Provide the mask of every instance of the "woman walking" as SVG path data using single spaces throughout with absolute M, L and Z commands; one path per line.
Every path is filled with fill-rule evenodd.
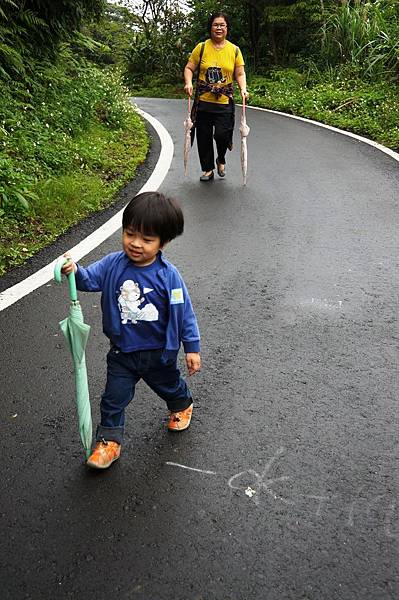
M 246 99 L 248 95 L 246 88 L 246 78 L 242 54 L 239 48 L 226 39 L 229 32 L 229 21 L 227 15 L 223 12 L 215 12 L 208 21 L 208 29 L 210 38 L 196 46 L 191 55 L 184 70 L 185 91 L 190 97 L 194 91 L 192 83 L 193 75 L 198 68 L 198 79 L 192 113 L 193 129 L 197 135 L 198 152 L 203 173 L 199 180 L 204 182 L 211 181 L 214 177 L 215 161 L 213 139 L 215 139 L 217 152 L 216 163 L 218 175 L 223 178 L 226 174 L 225 165 L 225 157 L 227 149 L 232 149 L 234 122 L 233 79 L 237 81 L 242 97 Z

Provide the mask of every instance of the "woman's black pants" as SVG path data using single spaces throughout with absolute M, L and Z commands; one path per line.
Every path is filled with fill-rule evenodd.
M 210 112 L 199 110 L 196 117 L 196 129 L 198 152 L 202 170 L 206 172 L 215 169 L 215 163 L 213 139 L 215 139 L 217 151 L 217 157 L 220 164 L 225 164 L 225 155 L 231 139 L 232 129 L 234 126 L 234 118 L 231 111 Z

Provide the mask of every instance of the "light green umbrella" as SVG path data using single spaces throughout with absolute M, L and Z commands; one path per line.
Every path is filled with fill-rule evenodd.
M 90 331 L 90 326 L 84 323 L 82 309 L 77 297 L 75 273 L 68 274 L 69 291 L 71 303 L 68 317 L 60 322 L 60 327 L 68 343 L 72 355 L 75 375 L 76 393 L 76 400 L 80 435 L 86 454 L 86 458 L 90 457 L 92 437 L 92 423 L 85 356 L 85 350 Z M 62 280 L 61 271 L 62 266 L 70 259 L 63 259 L 57 262 L 54 272 L 54 278 L 57 283 L 61 283 Z

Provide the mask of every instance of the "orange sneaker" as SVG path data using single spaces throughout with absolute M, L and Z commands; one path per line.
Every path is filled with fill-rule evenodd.
M 180 431 L 184 430 L 188 428 L 190 424 L 193 410 L 193 403 L 187 409 L 177 412 L 171 412 L 169 418 L 168 425 L 168 429 L 172 431 Z
M 112 441 L 107 441 L 103 439 L 97 443 L 94 450 L 90 456 L 87 461 L 87 465 L 92 468 L 99 469 L 105 469 L 109 467 L 113 462 L 119 458 L 121 450 L 121 445 L 116 442 Z

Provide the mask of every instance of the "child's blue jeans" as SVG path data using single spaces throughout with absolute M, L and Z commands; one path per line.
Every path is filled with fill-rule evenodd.
M 134 397 L 135 387 L 139 380 L 143 379 L 156 394 L 166 401 L 169 411 L 176 412 L 186 409 L 192 402 L 191 393 L 178 368 L 176 358 L 164 362 L 160 359 L 164 350 L 152 350 L 124 353 L 114 346 L 108 351 L 107 360 L 107 379 L 105 391 L 100 404 L 101 416 L 101 424 L 97 427 L 96 441 L 103 439 L 122 443 L 125 418 L 125 409 Z

